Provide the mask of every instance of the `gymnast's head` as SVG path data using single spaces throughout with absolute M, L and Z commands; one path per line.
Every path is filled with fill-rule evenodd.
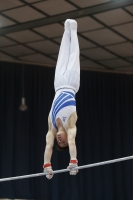
M 58 131 L 56 135 L 57 143 L 57 150 L 61 151 L 66 150 L 70 149 L 68 147 L 68 142 L 67 133 L 64 131 Z

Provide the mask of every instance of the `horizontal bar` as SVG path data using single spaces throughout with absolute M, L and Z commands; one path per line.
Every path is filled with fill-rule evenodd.
M 79 166 L 75 168 L 72 169 L 81 169 L 90 168 L 103 165 L 110 164 L 114 163 L 128 160 L 133 159 L 133 156 L 127 156 L 129 157 L 125 157 L 111 160 L 100 162 L 92 164 L 85 165 L 83 166 Z M 23 179 L 27 178 L 36 177 L 47 175 L 49 173 L 36 173 L 38 174 L 34 174 L 19 176 L 7 178 L 4 178 L 0 179 L 0 182 L 8 181 L 13 180 Z M 61 169 L 63 170 L 59 170 L 53 171 L 53 174 L 61 173 L 70 171 L 67 169 Z

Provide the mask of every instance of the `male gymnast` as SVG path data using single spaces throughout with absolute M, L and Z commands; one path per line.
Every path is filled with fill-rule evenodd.
M 59 148 L 62 149 L 68 147 L 70 155 L 70 162 L 68 168 L 70 172 L 70 175 L 76 175 L 79 171 L 72 169 L 78 165 L 76 145 L 75 143 L 76 131 L 76 124 L 77 118 L 76 107 L 75 94 L 78 92 L 80 83 L 80 73 L 79 50 L 79 46 L 77 34 L 77 23 L 75 20 L 67 19 L 64 25 L 64 33 L 62 39 L 58 57 L 55 73 L 54 88 L 55 86 L 55 95 L 50 112 L 48 118 L 48 132 L 46 136 L 46 145 L 44 155 L 44 162 L 43 169 L 44 167 L 44 172 L 48 172 L 47 178 L 50 179 L 53 177 L 51 162 L 52 150 L 53 152 L 54 139 L 56 138 Z

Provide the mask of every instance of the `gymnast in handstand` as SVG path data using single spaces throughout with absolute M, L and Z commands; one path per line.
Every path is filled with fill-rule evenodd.
M 72 169 L 78 165 L 76 145 L 75 143 L 76 133 L 76 126 L 77 116 L 76 107 L 75 94 L 78 92 L 80 83 L 80 73 L 79 50 L 79 46 L 77 34 L 77 23 L 75 20 L 67 19 L 64 25 L 64 32 L 59 52 L 55 73 L 54 88 L 55 86 L 55 95 L 50 112 L 48 118 L 48 125 L 49 129 L 46 138 L 46 145 L 44 155 L 44 166 L 43 164 L 44 172 L 50 173 L 46 177 L 50 180 L 53 176 L 51 161 L 52 151 L 53 151 L 54 139 L 56 138 L 58 144 L 58 148 L 61 149 L 69 148 L 70 158 L 70 162 L 68 168 L 70 171 L 70 175 L 76 175 L 79 170 Z

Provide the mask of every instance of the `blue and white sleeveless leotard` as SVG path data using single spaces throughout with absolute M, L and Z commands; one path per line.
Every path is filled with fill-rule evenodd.
M 54 129 L 58 129 L 56 125 L 56 119 L 59 118 L 61 119 L 63 126 L 65 129 L 65 125 L 68 119 L 72 113 L 76 111 L 76 106 L 75 95 L 73 91 L 74 90 L 69 89 L 63 90 L 61 89 L 57 91 L 54 98 L 51 109 L 49 115 L 51 119 L 51 121 L 53 125 L 56 128 Z

